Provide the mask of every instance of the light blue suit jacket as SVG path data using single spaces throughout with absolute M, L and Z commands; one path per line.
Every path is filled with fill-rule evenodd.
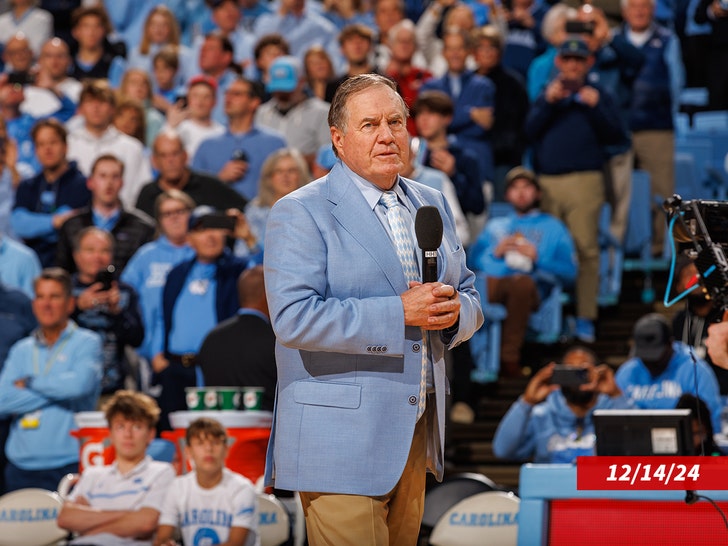
M 387 231 L 339 162 L 329 174 L 278 201 L 270 213 L 265 242 L 265 282 L 272 323 L 277 339 L 278 386 L 275 415 L 266 469 L 266 483 L 288 490 L 353 494 L 378 496 L 394 488 L 404 469 L 415 428 L 421 364 L 421 329 L 405 326 L 401 293 L 408 289 L 402 268 Z M 428 467 L 441 479 L 443 467 L 445 396 L 448 390 L 443 354 L 446 342 L 450 348 L 469 338 L 483 322 L 478 293 L 473 287 L 474 275 L 466 267 L 463 247 L 455 234 L 454 220 L 442 194 L 418 183 L 402 178 L 399 183 L 414 206 L 435 205 L 442 215 L 445 235 L 438 251 L 439 281 L 457 287 L 462 304 L 458 326 L 448 335 L 438 331 L 431 334 L 432 357 L 437 410 L 428 434 Z

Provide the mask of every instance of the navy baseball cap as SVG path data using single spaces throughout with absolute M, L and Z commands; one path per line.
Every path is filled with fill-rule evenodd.
M 592 54 L 586 42 L 579 38 L 570 37 L 563 42 L 559 49 L 559 56 L 564 57 L 572 57 L 587 58 Z
M 634 352 L 634 356 L 644 361 L 651 362 L 657 361 L 664 353 L 666 349 L 672 343 L 672 333 L 670 325 L 665 317 L 657 313 L 650 313 L 640 318 L 636 323 L 633 330 Z
M 190 214 L 188 222 L 188 230 L 192 231 L 192 230 L 210 227 L 214 227 L 209 225 L 212 219 L 220 215 L 220 213 L 214 208 L 206 205 L 196 206 Z

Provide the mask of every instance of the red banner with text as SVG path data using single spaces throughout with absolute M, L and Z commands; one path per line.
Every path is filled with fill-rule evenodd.
M 577 456 L 577 490 L 728 490 L 728 457 L 705 457 L 693 456 L 689 457 L 657 456 L 648 457 L 632 456 L 615 457 L 599 456 Z

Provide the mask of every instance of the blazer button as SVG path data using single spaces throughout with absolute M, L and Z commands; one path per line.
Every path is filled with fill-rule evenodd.
M 419 352 L 421 347 L 419 343 L 416 343 L 412 345 L 412 350 L 415 352 Z
M 416 405 L 418 402 L 418 397 L 413 395 L 410 395 L 408 399 L 408 403 L 411 405 Z
M 372 352 L 372 346 L 367 346 L 366 351 L 368 352 Z
M 387 346 L 382 346 L 384 347 L 381 347 L 382 352 L 386 353 L 387 351 Z

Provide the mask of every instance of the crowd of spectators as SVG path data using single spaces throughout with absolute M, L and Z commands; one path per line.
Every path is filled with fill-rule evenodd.
M 27 298 L 50 301 L 33 309 L 41 326 L 56 314 L 53 333 L 29 337 L 12 351 L 0 376 L 3 404 L 0 416 L 11 421 L 10 467 L 34 471 L 47 462 L 11 448 L 13 439 L 48 426 L 67 434 L 68 408 L 91 409 L 97 399 L 129 386 L 155 396 L 162 410 L 158 428 L 169 428 L 168 413 L 185 407 L 184 388 L 202 383 L 207 369 L 226 359 L 231 341 L 251 336 L 250 344 L 234 349 L 244 362 L 247 349 L 261 362 L 252 378 L 266 382 L 266 407 L 270 407 L 276 378 L 262 370 L 275 367 L 261 270 L 267 214 L 274 202 L 332 167 L 327 102 L 345 78 L 373 71 L 394 79 L 413 115 L 408 122 L 413 157 L 406 174 L 444 191 L 459 219 L 458 232 L 467 249 L 473 242 L 472 266 L 490 276 L 489 298 L 502 301 L 511 270 L 493 271 L 484 252 L 502 261 L 536 220 L 554 228 L 547 237 L 569 241 L 563 262 L 576 285 L 577 337 L 583 342 L 594 342 L 598 278 L 596 222 L 606 195 L 614 201 L 613 233 L 623 238 L 631 170 L 637 165 L 650 171 L 654 194 L 672 194 L 673 119 L 687 68 L 691 85 L 708 87 L 711 107 L 726 108 L 728 13 L 717 0 L 692 2 L 683 14 L 667 10 L 656 0 L 621 0 L 623 21 L 610 28 L 605 12 L 592 4 L 576 9 L 546 0 L 483 1 L 347 0 L 152 0 L 129 2 L 110 0 L 5 0 L 0 17 L 0 289 L 14 294 L 0 299 L 9 308 L 0 318 L 22 316 L 0 341 L 0 356 L 33 328 Z M 66 362 L 62 355 L 78 345 L 75 325 L 94 331 L 84 349 L 89 364 L 84 380 L 70 386 L 56 418 L 38 419 L 43 403 L 54 405 L 50 368 Z M 540 235 L 528 245 L 532 263 L 518 281 L 529 283 L 528 312 L 540 304 L 531 273 L 542 265 L 546 238 Z M 518 376 L 525 315 L 520 313 L 516 333 L 504 344 L 507 374 Z M 482 232 L 489 200 L 508 197 L 518 214 Z M 661 252 L 664 232 L 658 211 L 644 211 L 655 215 L 655 252 Z M 533 169 L 514 177 L 506 174 L 524 163 Z M 216 374 L 215 380 L 245 381 L 234 374 Z M 76 461 L 70 450 L 51 464 Z M 705 68 L 684 66 L 682 53 Z M 70 283 L 55 269 L 56 265 L 71 274 Z

